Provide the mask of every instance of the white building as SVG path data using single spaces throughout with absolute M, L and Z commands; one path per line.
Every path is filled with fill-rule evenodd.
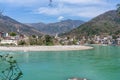
M 8 37 L 9 35 L 9 33 L 3 33 L 3 37 Z
M 117 38 L 117 44 L 120 45 L 120 38 Z
M 16 40 L 2 40 L 0 43 L 1 44 L 13 44 L 18 45 Z

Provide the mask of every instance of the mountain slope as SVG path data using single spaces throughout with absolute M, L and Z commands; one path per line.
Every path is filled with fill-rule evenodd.
M 109 34 L 119 34 L 120 32 L 120 15 L 118 15 L 118 13 L 114 10 L 110 10 L 112 11 L 109 11 L 94 18 L 88 22 L 87 22 L 83 24 L 77 28 L 69 32 L 64 34 L 64 35 L 68 36 L 66 35 L 73 36 L 77 36 L 84 35 L 89 36 L 94 35 Z
M 42 23 L 38 23 L 26 24 L 32 26 L 37 29 L 44 33 L 52 35 L 58 34 L 62 33 L 67 32 L 75 28 L 84 23 L 83 21 L 79 20 L 73 20 L 67 19 L 69 20 L 66 20 L 59 22 L 46 24 Z
M 7 16 L 5 16 L 1 15 L 0 18 L 0 31 L 3 32 L 17 32 L 18 28 L 21 34 L 32 35 L 41 35 L 43 34 L 39 31 L 33 28 L 23 24 Z

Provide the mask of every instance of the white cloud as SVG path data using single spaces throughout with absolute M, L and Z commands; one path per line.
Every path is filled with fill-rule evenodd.
M 49 4 L 49 0 L 23 0 L 25 1 L 21 0 L 0 0 L 0 3 L 5 3 L 13 5 L 26 6 L 32 6 L 33 9 L 38 8 L 37 9 L 32 11 L 34 11 L 34 13 L 45 15 L 54 16 L 62 16 L 60 15 L 67 16 L 65 15 L 70 16 L 76 16 L 80 17 L 91 18 L 96 16 L 108 10 L 109 10 L 111 5 L 107 5 L 110 4 L 105 1 L 107 0 L 54 0 L 52 1 L 53 7 L 49 7 L 48 4 Z M 38 7 L 33 7 L 36 6 Z
M 84 7 L 86 6 L 80 7 L 76 6 L 78 7 L 71 7 L 63 5 L 62 6 L 54 7 L 50 8 L 52 7 L 40 7 L 37 11 L 36 9 L 36 13 L 40 14 L 53 15 L 54 17 L 54 15 L 58 16 L 62 15 L 77 16 L 81 17 L 90 18 L 94 17 L 108 10 L 100 7 L 95 7 L 97 6 L 93 7 L 95 6 L 90 6 Z
M 54 15 L 58 16 L 62 15 L 75 16 L 83 17 L 87 18 L 91 18 L 96 16 L 108 10 L 109 9 L 105 7 L 109 5 L 104 1 L 106 0 L 57 0 L 56 2 L 57 6 L 55 7 L 42 7 L 38 8 L 35 12 L 39 14 L 51 15 L 55 16 Z
M 60 21 L 64 19 L 64 17 L 63 16 L 59 16 L 58 19 L 58 21 Z
M 60 0 L 58 1 L 67 3 L 76 4 L 96 4 L 105 3 L 103 1 L 105 0 Z
M 45 4 L 43 5 L 49 4 L 49 0 L 0 0 L 0 3 L 6 3 L 16 5 L 25 5 L 23 6 L 28 5 L 38 5 Z M 104 0 L 54 0 L 51 2 L 56 3 L 61 3 L 74 4 L 102 4 L 106 1 Z
M 58 8 L 50 8 L 46 7 L 42 7 L 37 10 L 35 10 L 35 13 L 41 14 L 54 15 L 60 14 L 60 12 L 56 9 Z

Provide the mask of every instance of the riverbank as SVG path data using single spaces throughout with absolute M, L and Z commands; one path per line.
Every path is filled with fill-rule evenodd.
M 16 47 L 12 47 L 8 46 L 10 47 L 4 46 L 0 46 L 0 51 L 26 51 L 24 52 L 29 51 L 65 51 L 78 50 L 84 50 L 93 49 L 93 47 L 87 46 L 73 45 L 71 46 L 26 46 Z

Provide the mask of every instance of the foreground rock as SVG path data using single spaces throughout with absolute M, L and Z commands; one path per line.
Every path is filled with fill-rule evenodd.
M 67 79 L 70 80 L 88 80 L 85 78 L 69 78 L 71 79 Z

